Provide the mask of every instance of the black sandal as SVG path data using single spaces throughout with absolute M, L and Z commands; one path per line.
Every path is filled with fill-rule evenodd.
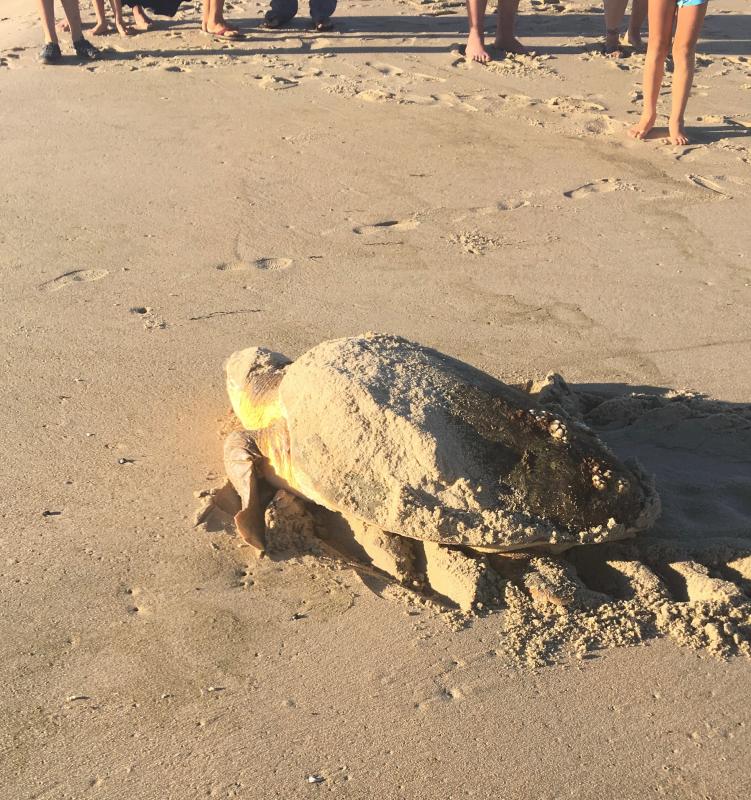
M 47 42 L 42 48 L 38 56 L 39 61 L 44 64 L 53 64 L 59 62 L 62 57 L 61 49 L 58 43 Z
M 333 22 L 329 19 L 317 21 L 313 20 L 313 29 L 317 32 L 328 32 L 333 30 L 334 26 Z
M 272 30 L 279 29 L 283 24 L 281 20 L 275 17 L 266 17 L 259 27 Z
M 79 58 L 85 60 L 96 60 L 100 54 L 100 50 L 93 45 L 84 38 L 82 38 L 72 44 Z

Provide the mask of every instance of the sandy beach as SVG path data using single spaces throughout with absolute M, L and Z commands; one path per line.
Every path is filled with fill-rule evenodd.
M 461 2 L 341 1 L 334 33 L 313 34 L 302 17 L 289 30 L 259 30 L 264 3 L 235 1 L 226 14 L 249 34 L 241 43 L 202 36 L 193 4 L 146 34 L 100 37 L 104 59 L 77 65 L 62 33 L 64 64 L 38 65 L 41 30 L 34 5 L 4 0 L 0 9 L 0 477 L 0 798 L 18 800 L 245 798 L 619 798 L 738 799 L 750 793 L 751 566 L 751 13 L 743 0 L 710 0 L 687 122 L 694 142 L 684 147 L 628 140 L 625 129 L 639 118 L 643 55 L 612 61 L 599 54 L 604 19 L 598 3 L 521 1 L 518 36 L 538 53 L 470 66 L 461 55 L 467 24 Z M 227 524 L 193 526 L 199 496 L 223 484 L 222 440 L 230 422 L 221 364 L 232 351 L 258 344 L 295 358 L 320 342 L 369 330 L 404 335 L 522 387 L 558 372 L 571 388 L 567 400 L 621 457 L 637 457 L 660 491 L 664 514 L 631 554 L 666 579 L 669 592 L 657 605 L 609 602 L 588 616 L 512 603 L 468 618 L 368 581 L 352 567 L 308 555 L 256 560 Z M 708 564 L 707 583 L 691 583 L 675 564 Z M 611 591 L 590 574 L 572 557 L 591 590 Z

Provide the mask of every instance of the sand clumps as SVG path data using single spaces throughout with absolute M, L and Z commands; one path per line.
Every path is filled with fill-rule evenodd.
M 630 586 L 630 599 L 622 599 L 588 590 L 572 592 L 571 581 L 566 569 L 549 565 L 543 569 L 544 578 L 533 576 L 525 581 L 527 591 L 513 582 L 507 585 L 503 599 L 499 649 L 511 663 L 525 667 L 544 666 L 568 654 L 581 658 L 601 649 L 637 645 L 659 636 L 667 636 L 678 644 L 725 658 L 735 654 L 751 657 L 751 607 L 747 598 L 737 597 L 731 601 L 720 595 L 698 601 L 680 601 L 670 598 L 662 581 L 641 562 L 612 560 L 602 565 L 620 577 L 620 589 Z M 565 576 L 559 583 L 553 576 L 556 572 Z M 546 587 L 543 593 L 539 587 L 541 583 Z
M 321 552 L 315 526 L 314 517 L 302 499 L 284 490 L 278 490 L 265 510 L 265 535 L 266 551 L 271 555 L 308 552 L 315 554 Z
M 423 547 L 425 556 L 427 581 L 433 591 L 455 603 L 465 613 L 481 609 L 498 597 L 499 583 L 498 577 L 484 559 L 467 555 L 460 551 L 444 547 L 432 542 L 424 542 Z

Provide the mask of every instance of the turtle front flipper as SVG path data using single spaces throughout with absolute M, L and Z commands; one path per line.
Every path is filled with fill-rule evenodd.
M 241 499 L 241 509 L 234 518 L 237 529 L 244 540 L 256 550 L 260 557 L 266 549 L 265 534 L 264 507 L 260 497 L 259 484 L 263 456 L 252 433 L 248 431 L 237 431 L 227 436 L 224 446 L 224 462 L 227 476 Z

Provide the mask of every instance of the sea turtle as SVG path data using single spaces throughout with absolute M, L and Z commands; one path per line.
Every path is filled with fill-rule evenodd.
M 234 412 L 246 430 L 230 434 L 225 443 L 225 469 L 243 504 L 236 523 L 245 540 L 262 551 L 265 545 L 264 509 L 258 489 L 260 480 L 386 532 L 468 551 L 491 553 L 545 547 L 558 551 L 574 545 L 630 537 L 650 526 L 660 510 L 655 489 L 636 464 L 622 464 L 590 430 L 566 417 L 537 406 L 534 398 L 462 362 L 397 336 L 370 333 L 321 343 L 294 361 L 258 346 L 233 353 L 225 364 L 227 388 Z

